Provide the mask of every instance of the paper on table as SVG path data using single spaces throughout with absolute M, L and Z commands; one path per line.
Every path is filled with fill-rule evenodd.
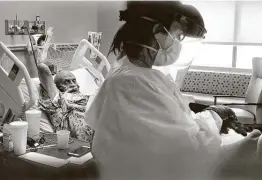
M 43 164 L 54 167 L 60 167 L 70 162 L 69 161 L 69 160 L 60 159 L 55 157 L 45 155 L 33 152 L 28 152 L 30 153 L 27 153 L 23 155 L 19 156 L 21 158 L 33 161 L 38 163 Z
M 228 144 L 232 144 L 245 138 L 245 136 L 243 136 L 240 134 L 236 133 L 233 129 L 229 129 L 229 130 L 228 134 L 221 134 L 222 143 L 221 146 L 228 145 Z
M 76 157 L 70 157 L 68 160 L 71 162 L 69 163 L 81 165 L 89 160 L 93 157 L 91 153 L 88 153 L 84 155 L 83 156 L 78 158 Z

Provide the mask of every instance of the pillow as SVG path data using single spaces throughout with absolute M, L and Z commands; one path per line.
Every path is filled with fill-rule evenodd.
M 22 80 L 19 86 L 21 90 L 24 97 L 24 99 L 27 103 L 30 99 L 29 94 L 25 79 L 22 79 Z M 35 95 L 36 99 L 36 102 L 38 101 L 39 97 L 39 92 L 38 94 L 39 90 L 38 88 L 39 84 L 38 86 L 35 85 L 36 83 L 34 79 L 38 79 L 39 78 L 36 78 L 32 79 L 34 85 L 33 86 L 33 92 L 36 96 Z M 35 103 L 36 104 L 32 106 L 32 109 L 37 109 L 37 103 Z M 39 83 L 39 80 L 38 81 Z
M 245 138 L 245 136 L 241 136 L 243 135 L 237 133 L 232 129 L 230 129 L 228 133 L 229 134 L 221 134 L 222 144 L 221 144 L 222 146 L 231 144 L 241 140 Z M 250 134 L 249 132 L 248 134 Z
M 77 81 L 80 87 L 80 92 L 85 95 L 94 96 L 97 91 L 99 87 L 96 84 L 94 80 L 95 79 L 85 68 L 81 68 L 70 72 L 72 72 L 75 76 Z M 42 113 L 41 119 L 40 122 L 40 130 L 42 131 L 49 132 L 53 132 L 52 126 L 51 125 L 49 121 L 49 119 L 45 113 Z M 33 93 L 37 94 L 36 95 L 36 101 L 35 105 L 30 109 L 39 109 L 38 107 L 38 103 L 40 88 L 40 82 L 39 78 L 32 78 L 32 79 L 34 86 Z M 20 87 L 24 96 L 24 98 L 26 102 L 29 101 L 29 95 L 27 86 L 25 80 L 23 79 L 19 87 Z M 87 106 L 89 107 L 91 104 L 88 102 Z
M 79 83 L 80 88 L 80 92 L 85 95 L 94 95 L 98 88 L 99 88 L 95 82 L 95 78 L 84 68 L 82 68 L 72 71 L 71 72 L 75 75 L 78 85 Z

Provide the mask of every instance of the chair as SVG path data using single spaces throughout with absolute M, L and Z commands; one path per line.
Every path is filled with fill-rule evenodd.
M 254 57 L 252 60 L 252 74 L 251 78 L 246 94 L 245 99 L 245 103 L 234 103 L 222 104 L 225 105 L 229 105 L 227 106 L 234 105 L 239 105 L 243 106 L 243 109 L 237 108 L 232 108 L 238 118 L 238 119 L 242 124 L 253 127 L 259 126 L 257 127 L 262 127 L 262 58 L 260 57 Z M 214 103 L 216 106 L 217 99 L 220 97 L 234 97 L 236 96 L 215 95 L 214 98 Z

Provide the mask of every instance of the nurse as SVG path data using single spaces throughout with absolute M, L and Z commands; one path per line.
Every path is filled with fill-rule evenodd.
M 85 116 L 86 121 L 95 131 L 92 147 L 92 152 L 101 172 L 101 179 L 114 180 L 183 180 L 207 179 L 211 174 L 218 156 L 219 150 L 221 145 L 220 130 L 222 123 L 221 119 L 214 111 L 205 111 L 193 117 L 189 108 L 178 87 L 159 71 L 152 69 L 152 66 L 169 66 L 177 60 L 183 47 L 183 42 L 188 38 L 200 40 L 204 38 L 206 31 L 203 19 L 199 11 L 192 6 L 183 4 L 177 1 L 128 1 L 126 10 L 120 11 L 120 20 L 126 22 L 115 35 L 109 53 L 114 53 L 119 61 L 120 67 L 113 70 L 105 81 Z

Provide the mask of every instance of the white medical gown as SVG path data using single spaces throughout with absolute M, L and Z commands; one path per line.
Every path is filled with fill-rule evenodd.
M 86 114 L 85 118 L 87 122 L 95 131 L 93 142 L 92 152 L 100 167 L 102 179 L 113 180 L 175 180 L 198 180 L 202 179 L 212 172 L 211 167 L 216 157 L 221 144 L 219 130 L 221 126 L 222 120 L 216 117 L 217 122 L 209 111 L 197 114 L 192 117 L 191 112 L 181 93 L 171 81 L 159 71 L 135 66 L 125 57 L 122 65 L 117 69 L 114 70 L 104 83 Z

